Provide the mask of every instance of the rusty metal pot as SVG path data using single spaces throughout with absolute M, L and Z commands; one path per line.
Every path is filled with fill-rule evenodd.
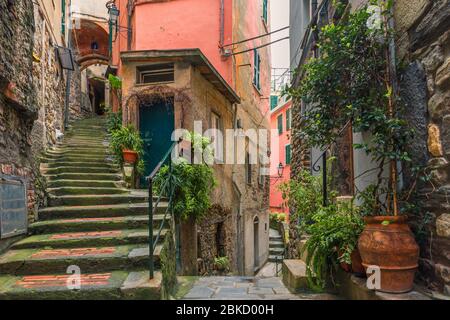
M 381 287 L 379 291 L 391 293 L 404 293 L 412 290 L 415 273 L 418 267 L 419 252 L 419 248 L 408 225 L 406 216 L 379 216 L 375 217 L 365 217 L 366 226 L 359 239 L 358 246 L 361 256 L 363 265 L 366 270 L 368 266 L 379 266 L 381 273 Z

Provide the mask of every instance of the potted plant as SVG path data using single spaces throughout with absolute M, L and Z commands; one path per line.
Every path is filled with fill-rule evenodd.
M 230 268 L 230 263 L 228 257 L 224 256 L 226 257 L 218 257 L 214 258 L 214 265 L 217 271 L 218 271 L 221 273 L 225 273 L 229 272 Z
M 381 272 L 381 291 L 394 293 L 412 290 L 414 274 L 418 266 L 419 248 L 407 224 L 407 218 L 400 206 L 401 194 L 398 188 L 398 164 L 410 165 L 412 161 L 407 149 L 408 143 L 413 137 L 413 133 L 402 118 L 402 103 L 397 97 L 396 68 L 394 58 L 393 31 L 390 25 L 392 1 L 371 1 L 371 5 L 378 5 L 381 12 L 381 20 L 377 23 L 376 15 L 364 8 L 344 16 L 341 22 L 324 26 L 320 31 L 317 47 L 320 48 L 320 56 L 311 60 L 304 66 L 302 79 L 299 87 L 288 88 L 289 96 L 302 99 L 308 106 L 305 110 L 300 134 L 305 144 L 324 149 L 335 142 L 343 130 L 351 124 L 352 131 L 362 133 L 364 141 L 353 146 L 357 149 L 361 149 L 371 156 L 376 167 L 369 171 L 377 171 L 375 184 L 365 190 L 361 198 L 366 225 L 358 241 L 358 246 L 364 267 L 375 266 L 379 267 Z
M 143 155 L 143 142 L 141 137 L 138 131 L 131 125 L 124 127 L 123 126 L 118 129 L 111 132 L 111 147 L 116 157 L 120 163 L 124 163 L 135 164 L 139 157 Z

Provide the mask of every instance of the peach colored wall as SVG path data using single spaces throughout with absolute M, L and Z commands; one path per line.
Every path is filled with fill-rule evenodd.
M 199 48 L 227 82 L 232 86 L 232 59 L 222 57 L 219 47 L 220 39 L 220 0 L 173 0 L 171 1 L 153 2 L 137 1 L 133 17 L 133 41 L 132 50 L 166 50 Z M 232 0 L 224 0 L 225 14 L 224 43 L 232 43 Z M 114 49 L 114 65 L 120 65 L 119 56 L 120 52 L 127 50 L 126 30 L 122 30 Z M 116 4 L 120 10 L 120 26 L 127 26 L 126 6 L 127 0 L 116 0 Z
M 271 212 L 284 212 L 288 213 L 288 207 L 282 207 L 283 202 L 282 195 L 278 188 L 281 183 L 289 181 L 290 177 L 290 165 L 286 165 L 286 157 L 285 146 L 290 144 L 291 130 L 286 130 L 286 111 L 292 107 L 292 101 L 288 101 L 288 102 L 274 110 L 271 114 L 271 128 L 278 130 L 278 117 L 281 113 L 283 117 L 283 133 L 277 136 L 278 140 L 278 150 L 272 150 L 271 159 L 272 172 L 276 172 L 276 168 L 280 162 L 285 166 L 282 177 L 278 179 L 278 176 L 271 177 L 270 194 L 270 206 Z

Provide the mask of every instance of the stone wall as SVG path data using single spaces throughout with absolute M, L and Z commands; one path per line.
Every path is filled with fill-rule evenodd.
M 219 205 L 214 205 L 203 220 L 198 223 L 199 266 L 199 275 L 210 275 L 215 273 L 214 262 L 216 257 L 228 257 L 231 262 L 235 261 L 235 255 L 236 253 L 233 246 L 234 243 L 233 238 L 235 234 L 231 221 L 231 209 L 225 209 Z
M 27 180 L 29 217 L 33 220 L 36 206 L 35 179 L 37 171 L 31 151 L 32 145 L 32 125 L 38 114 L 37 96 L 32 76 L 32 67 L 34 36 L 35 30 L 34 26 L 33 3 L 25 0 L 12 2 L 5 0 L 0 0 L 0 122 L 0 174 L 17 176 Z
M 419 217 L 415 217 L 417 227 L 425 227 L 426 234 L 424 239 L 419 239 L 421 247 L 420 278 L 432 289 L 442 291 L 450 296 L 450 208 L 449 204 L 450 188 L 450 168 L 449 164 L 450 156 L 450 0 L 444 0 L 430 1 L 426 0 L 398 0 L 396 6 L 396 18 L 397 40 L 399 59 L 406 67 L 400 78 L 401 95 L 406 104 L 406 116 L 410 124 L 416 131 L 416 137 L 411 143 L 411 150 L 414 156 L 415 164 L 427 166 L 431 177 L 430 183 L 419 184 L 419 193 L 424 196 L 418 200 L 422 204 Z M 423 225 L 425 216 L 429 218 L 428 224 Z M 407 184 L 412 182 L 407 180 Z

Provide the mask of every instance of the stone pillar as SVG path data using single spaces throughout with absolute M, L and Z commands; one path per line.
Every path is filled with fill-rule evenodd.
M 179 241 L 181 266 L 180 275 L 187 276 L 193 276 L 197 275 L 198 271 L 197 264 L 198 253 L 197 242 L 197 226 L 193 218 L 189 218 L 188 220 L 180 220 L 180 237 Z

